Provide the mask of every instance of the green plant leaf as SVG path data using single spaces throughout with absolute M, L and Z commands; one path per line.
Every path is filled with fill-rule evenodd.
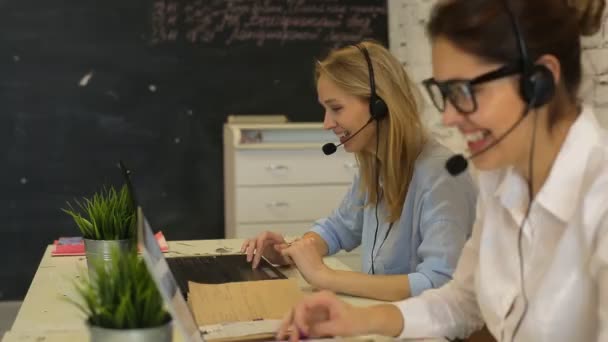
M 67 208 L 62 210 L 73 218 L 73 219 L 84 238 L 96 240 L 112 240 L 135 239 L 136 215 L 136 210 L 133 205 L 133 201 L 126 186 L 122 186 L 119 192 L 113 186 L 108 189 L 104 187 L 100 192 L 96 193 L 90 198 L 83 198 L 83 201 L 74 200 L 75 206 L 67 202 Z
M 126 329 L 143 328 L 159 326 L 167 322 L 168 314 L 164 307 L 164 303 L 160 294 L 143 261 L 139 258 L 135 249 L 125 253 L 116 248 L 111 251 L 111 260 L 108 264 L 100 263 L 94 263 L 90 278 L 84 277 L 75 283 L 76 291 L 80 301 L 68 300 L 87 316 L 90 323 L 96 326 L 114 329 Z

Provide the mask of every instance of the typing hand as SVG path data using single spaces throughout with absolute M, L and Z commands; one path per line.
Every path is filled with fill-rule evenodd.
M 252 268 L 257 268 L 262 257 L 265 257 L 271 263 L 279 265 L 286 265 L 290 263 L 289 259 L 282 256 L 280 251 L 288 246 L 283 236 L 277 233 L 266 231 L 253 238 L 246 240 L 241 247 L 241 252 L 247 254 L 247 261 L 252 263 Z
M 296 241 L 284 248 L 284 246 L 276 246 L 275 249 L 282 254 L 284 258 L 291 259 L 292 263 L 296 266 L 306 281 L 310 284 L 317 287 L 322 288 L 324 280 L 331 276 L 332 270 L 327 267 L 323 262 L 322 258 L 314 244 L 314 240 L 310 238 L 303 238 Z
M 337 298 L 334 294 L 328 291 L 322 291 L 304 299 L 299 303 L 286 315 L 281 324 L 277 333 L 277 340 L 286 340 L 289 336 L 289 340 L 294 342 L 307 337 L 350 336 L 364 334 L 366 329 L 365 314 L 359 311 L 360 309 L 353 307 Z

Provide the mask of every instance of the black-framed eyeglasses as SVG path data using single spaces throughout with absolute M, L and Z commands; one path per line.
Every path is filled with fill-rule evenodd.
M 440 113 L 445 112 L 446 98 L 453 105 L 456 110 L 462 114 L 469 114 L 477 111 L 477 100 L 475 96 L 474 86 L 501 78 L 510 76 L 523 72 L 521 65 L 515 63 L 504 66 L 497 69 L 481 75 L 472 79 L 453 79 L 440 82 L 432 78 L 427 79 L 422 82 L 433 103 Z

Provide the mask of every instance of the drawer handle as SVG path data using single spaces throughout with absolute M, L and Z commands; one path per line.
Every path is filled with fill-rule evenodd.
M 289 207 L 289 203 L 282 201 L 275 201 L 273 202 L 267 203 L 266 207 L 267 206 L 269 208 L 284 208 Z
M 358 167 L 357 163 L 353 162 L 348 162 L 344 163 L 344 168 L 349 169 L 357 169 Z
M 272 164 L 266 167 L 268 168 L 265 168 L 269 171 L 286 171 L 288 170 L 288 166 L 279 164 Z

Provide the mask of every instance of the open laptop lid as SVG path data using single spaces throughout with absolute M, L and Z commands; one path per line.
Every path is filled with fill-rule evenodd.
M 127 169 L 121 160 L 119 164 L 132 199 L 137 210 L 137 238 L 139 250 L 141 251 L 143 258 L 152 278 L 155 282 L 160 293 L 176 325 L 177 325 L 186 341 L 199 342 L 204 341 L 193 315 L 184 298 L 179 291 L 177 283 L 169 269 L 168 265 L 158 244 L 154 236 L 153 231 L 143 213 L 142 209 L 138 204 L 130 177 L 130 170 Z

